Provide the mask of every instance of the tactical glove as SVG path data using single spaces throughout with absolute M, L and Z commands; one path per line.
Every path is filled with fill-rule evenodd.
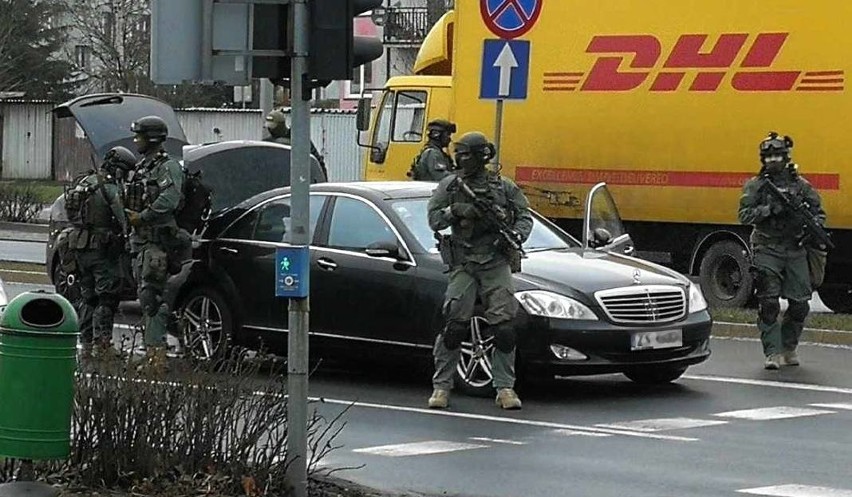
M 128 221 L 130 225 L 135 227 L 141 225 L 141 218 L 139 213 L 133 210 L 125 209 L 127 216 Z
M 471 203 L 467 203 L 457 202 L 458 203 L 453 203 L 450 207 L 451 212 L 455 217 L 465 219 L 474 219 L 480 217 L 481 215 L 480 211 Z

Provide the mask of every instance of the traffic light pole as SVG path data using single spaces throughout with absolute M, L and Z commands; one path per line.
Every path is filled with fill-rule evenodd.
M 309 12 L 306 0 L 292 0 L 293 38 L 293 56 L 291 60 L 291 113 L 292 117 L 291 138 L 291 223 L 290 244 L 308 250 L 310 243 L 309 210 L 310 162 L 310 130 L 309 93 L 304 90 L 309 82 L 308 69 Z M 287 471 L 288 479 L 293 488 L 293 497 L 307 497 L 307 414 L 308 364 L 309 298 L 291 298 L 289 305 L 288 363 L 288 431 L 287 448 L 289 463 Z M 309 272 L 302 276 L 309 279 Z

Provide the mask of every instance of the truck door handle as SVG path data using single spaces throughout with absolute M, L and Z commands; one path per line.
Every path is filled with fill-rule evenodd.
M 317 260 L 317 265 L 322 268 L 331 271 L 335 270 L 338 266 L 336 263 L 328 259 L 322 258 L 321 258 Z
M 237 255 L 239 252 L 239 250 L 233 248 L 227 247 L 219 247 L 219 250 L 228 254 L 233 255 Z
M 627 245 L 624 249 L 623 251 L 625 255 L 632 256 L 635 251 L 635 247 L 632 245 Z

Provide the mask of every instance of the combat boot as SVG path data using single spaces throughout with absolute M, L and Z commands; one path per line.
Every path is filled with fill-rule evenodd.
M 796 350 L 786 351 L 783 355 L 783 365 L 795 366 L 799 366 L 800 364 L 799 358 Z
M 764 369 L 769 370 L 776 370 L 780 369 L 781 363 L 784 357 L 780 354 L 770 354 L 766 356 L 764 364 Z
M 161 376 L 168 372 L 166 346 L 150 346 L 146 348 L 145 357 L 137 367 L 138 372 L 156 376 Z
M 522 405 L 521 401 L 514 390 L 511 388 L 498 388 L 495 404 L 503 409 L 510 410 L 521 409 Z
M 443 389 L 439 389 L 435 388 L 431 396 L 428 401 L 428 407 L 434 409 L 443 409 L 448 407 L 449 391 Z

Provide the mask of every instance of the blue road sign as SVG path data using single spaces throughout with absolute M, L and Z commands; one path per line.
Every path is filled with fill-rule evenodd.
M 309 296 L 309 271 L 310 253 L 308 247 L 285 247 L 287 248 L 276 248 L 276 286 L 275 291 L 277 297 L 302 298 Z
M 519 40 L 484 40 L 481 79 L 480 99 L 509 99 L 520 100 L 527 99 L 530 64 L 530 42 Z

